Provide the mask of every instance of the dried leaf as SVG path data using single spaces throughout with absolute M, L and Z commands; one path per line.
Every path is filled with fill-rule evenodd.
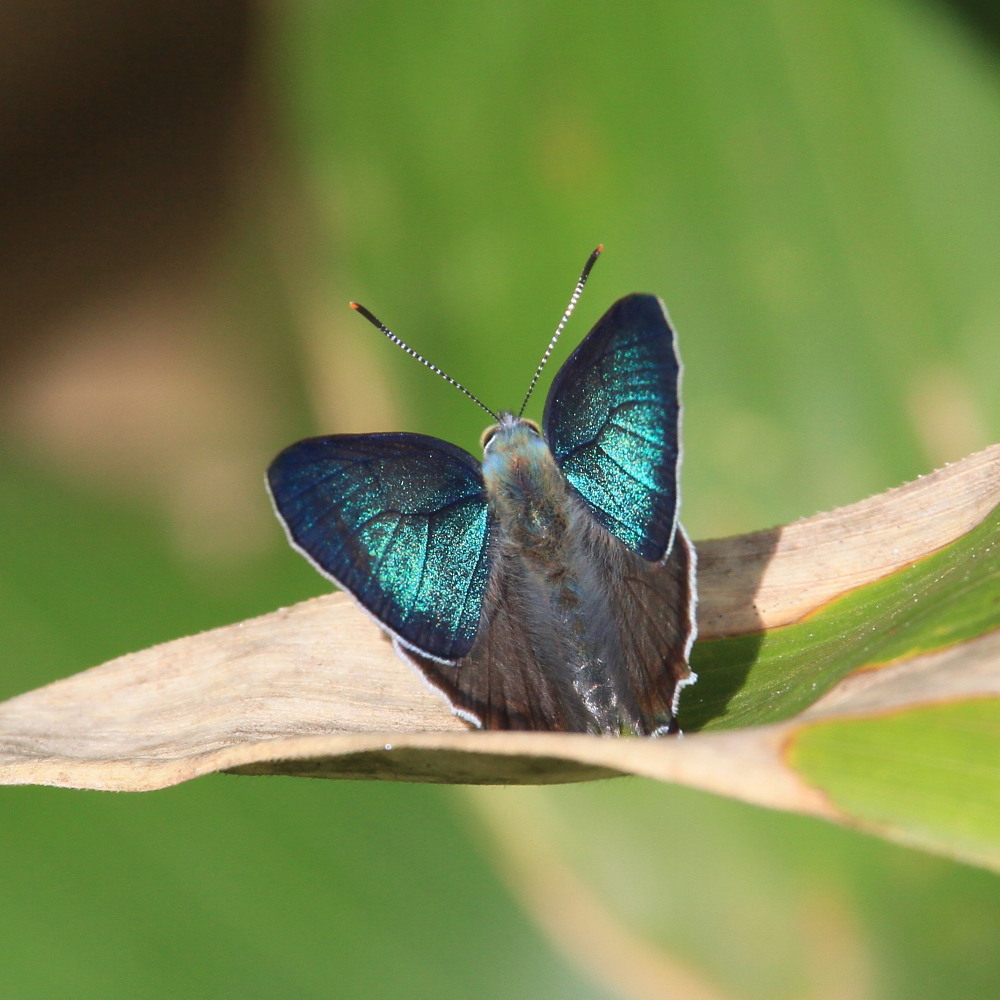
M 169 786 L 213 771 L 480 784 L 565 782 L 630 773 L 685 784 L 756 803 L 879 828 L 891 835 L 948 851 L 953 848 L 893 827 L 893 820 L 868 816 L 857 803 L 857 787 L 829 769 L 830 754 L 817 750 L 817 733 L 838 726 L 948 705 L 1000 704 L 1000 632 L 1000 604 L 993 593 L 974 633 L 934 650 L 925 643 L 890 665 L 855 664 L 804 711 L 779 723 L 690 734 L 682 739 L 612 739 L 582 735 L 470 731 L 394 652 L 384 634 L 345 596 L 335 593 L 236 624 L 134 653 L 0 704 L 0 783 L 138 791 Z M 778 529 L 698 544 L 701 640 L 747 635 L 817 616 L 839 596 L 897 573 L 970 534 L 1000 502 L 1000 445 L 867 501 Z M 963 856 L 1000 867 L 1000 854 L 976 831 Z M 1000 789 L 1000 760 L 983 780 L 986 788 Z M 990 558 L 992 534 L 969 557 Z M 994 589 L 996 554 L 983 578 Z M 980 732 L 991 731 L 978 715 Z

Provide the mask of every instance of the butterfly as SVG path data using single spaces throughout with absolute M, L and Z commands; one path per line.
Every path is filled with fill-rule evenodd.
M 402 342 L 362 306 L 351 303 L 385 335 L 478 403 L 496 421 L 483 434 L 483 462 L 447 441 L 410 432 L 314 437 L 291 445 L 274 458 L 267 475 L 270 494 L 292 546 L 358 602 L 392 638 L 395 647 L 451 705 L 453 712 L 479 728 L 567 731 L 609 735 L 674 733 L 680 689 L 696 680 L 687 662 L 695 634 L 695 551 L 678 520 L 680 365 L 674 333 L 662 301 L 651 294 L 631 294 L 615 302 L 558 371 L 549 390 L 541 426 L 520 415 L 602 248 L 590 257 L 518 413 L 494 413 L 467 390 Z

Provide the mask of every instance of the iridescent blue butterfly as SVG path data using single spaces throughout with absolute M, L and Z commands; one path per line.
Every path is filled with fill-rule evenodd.
M 680 362 L 663 302 L 653 295 L 633 294 L 616 301 L 567 360 L 552 382 L 541 427 L 520 415 L 601 249 L 591 255 L 518 413 L 493 413 L 472 394 L 408 347 L 364 308 L 351 303 L 387 336 L 475 400 L 496 422 L 483 435 L 484 461 L 441 439 L 408 433 L 327 436 L 297 442 L 279 454 L 268 470 L 269 491 L 292 544 L 322 573 L 350 593 L 393 638 L 395 646 L 468 722 L 484 728 L 652 735 L 675 731 L 679 690 L 695 679 L 687 663 L 695 632 L 695 552 L 678 520 Z

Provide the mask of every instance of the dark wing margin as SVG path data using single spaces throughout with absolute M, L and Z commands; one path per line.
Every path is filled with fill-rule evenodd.
M 663 302 L 654 295 L 632 294 L 614 303 L 560 369 L 549 392 L 544 415 L 544 430 L 553 454 L 574 490 L 581 496 L 601 524 L 641 557 L 657 563 L 671 547 L 676 529 L 678 501 L 680 364 L 674 337 Z
M 274 505 L 292 543 L 317 569 L 353 595 L 366 610 L 404 644 L 435 660 L 454 661 L 467 655 L 476 638 L 486 584 L 490 523 L 479 463 L 465 451 L 439 439 L 417 434 L 390 433 L 320 437 L 300 441 L 281 452 L 268 468 L 267 481 Z

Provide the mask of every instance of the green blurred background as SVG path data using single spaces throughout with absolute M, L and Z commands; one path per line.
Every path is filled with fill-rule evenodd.
M 476 451 L 483 414 L 376 335 L 345 303 L 355 297 L 494 408 L 517 405 L 589 250 L 607 245 L 549 374 L 614 299 L 633 290 L 660 293 L 679 329 L 685 365 L 684 521 L 696 538 L 762 528 L 865 497 L 993 442 L 1000 426 L 1000 197 L 1000 79 L 994 9 L 910 0 L 732 3 L 234 3 L 11 2 L 0 9 L 0 316 L 0 468 L 0 586 L 4 636 L 0 688 L 3 698 L 153 643 L 268 611 L 328 589 L 285 545 L 261 487 L 264 465 L 283 446 L 308 433 L 400 429 L 436 434 Z M 163 792 L 129 796 L 30 788 L 1 790 L 0 951 L 4 995 L 21 998 L 300 997 L 994 997 L 1000 984 L 1000 881 L 996 876 L 820 824 L 635 779 L 554 789 L 462 789 L 217 776 Z

